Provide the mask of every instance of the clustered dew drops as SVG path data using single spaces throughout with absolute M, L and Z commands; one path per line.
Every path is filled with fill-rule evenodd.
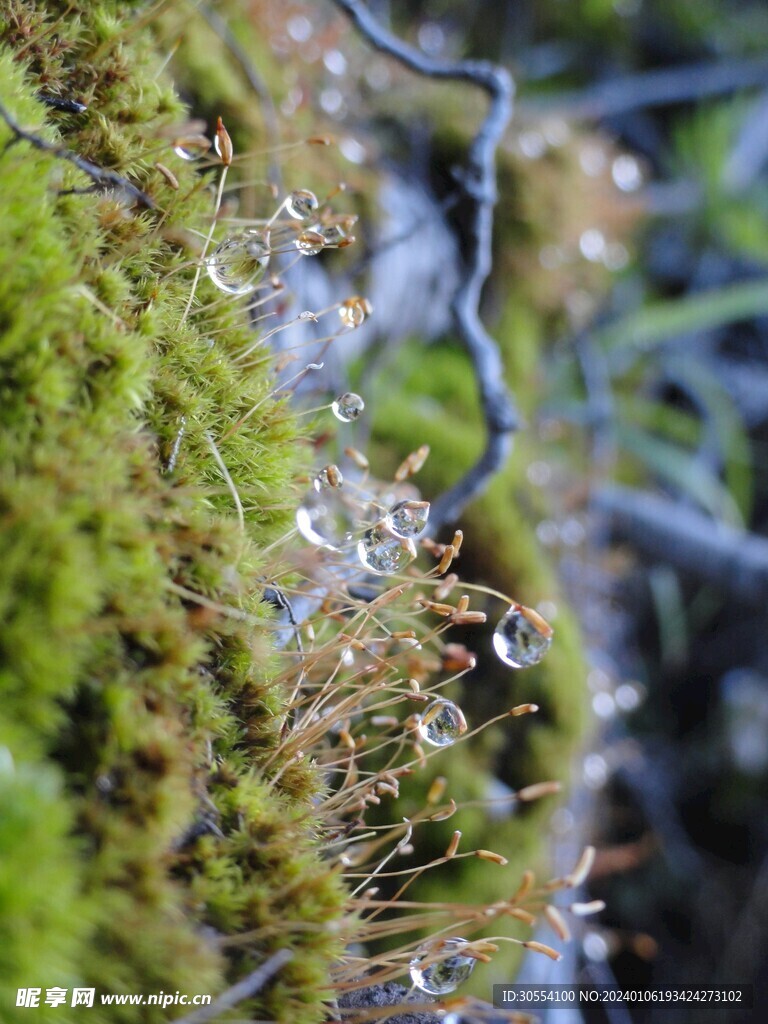
M 430 507 L 430 503 L 425 501 L 403 500 L 391 506 L 384 519 L 390 531 L 396 536 L 404 538 L 415 538 L 421 535 L 426 528 L 428 522 Z
M 493 641 L 495 652 L 502 661 L 514 668 L 523 668 L 535 665 L 542 659 L 551 646 L 553 631 L 547 622 L 533 610 L 519 605 L 513 605 L 498 624 L 494 632 Z
M 462 711 L 456 704 L 445 698 L 439 698 L 429 704 L 419 721 L 418 730 L 421 737 L 433 746 L 444 747 L 452 744 L 467 731 L 467 724 Z
M 339 224 L 315 224 L 311 230 L 322 238 L 324 246 L 331 247 L 339 247 L 349 239 L 347 233 Z
M 205 261 L 206 271 L 213 282 L 221 291 L 234 295 L 243 295 L 253 290 L 265 274 L 270 258 L 270 248 L 264 235 L 258 230 L 250 229 L 227 238 L 217 245 Z
M 451 937 L 435 943 L 428 943 L 418 948 L 416 957 L 410 962 L 409 971 L 413 984 L 422 991 L 431 995 L 444 995 L 452 992 L 470 976 L 475 965 L 475 959 L 450 950 L 459 950 L 467 946 L 467 941 L 460 937 Z
M 350 507 L 342 492 L 340 485 L 334 486 L 324 483 L 317 477 L 296 511 L 296 520 L 298 531 L 303 538 L 314 545 L 334 550 L 338 550 L 351 541 L 354 533 L 355 523 Z
M 358 394 L 349 392 L 341 395 L 334 400 L 331 407 L 334 415 L 342 422 L 348 423 L 358 419 L 364 410 L 365 404 L 363 400 Z
M 285 201 L 285 210 L 291 218 L 302 221 L 307 220 L 318 208 L 318 200 L 314 193 L 305 189 L 302 189 L 291 192 Z
M 310 256 L 318 254 L 324 247 L 326 243 L 323 235 L 314 229 L 309 229 L 299 234 L 294 241 L 296 249 L 304 256 Z
M 403 570 L 417 555 L 412 542 L 393 535 L 380 523 L 367 530 L 358 544 L 358 557 L 365 568 L 379 575 L 393 575 Z

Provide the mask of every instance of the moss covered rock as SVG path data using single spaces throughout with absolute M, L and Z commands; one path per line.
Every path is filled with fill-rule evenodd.
M 298 953 L 277 980 L 237 1014 L 296 1021 L 317 1020 L 329 964 L 339 951 L 332 922 L 340 913 L 344 893 L 336 876 L 322 864 L 310 805 L 319 780 L 302 760 L 286 766 L 273 757 L 283 697 L 272 681 L 268 609 L 259 596 L 268 545 L 285 529 L 290 483 L 300 454 L 295 423 L 276 399 L 267 360 L 245 370 L 234 358 L 253 338 L 244 317 L 202 275 L 187 311 L 201 242 L 211 223 L 216 168 L 202 174 L 173 154 L 168 140 L 189 115 L 163 76 L 164 55 L 137 3 L 0 3 L 0 100 L 15 124 L 55 147 L 38 149 L 0 122 L 0 434 L 0 680 L 0 1019 L 11 1019 L 18 988 L 45 987 L 96 987 L 95 1020 L 167 1020 L 168 1010 L 99 1006 L 101 993 L 217 993 L 282 946 Z M 58 146 L 123 177 L 151 199 L 151 208 L 119 185 L 103 189 L 63 158 Z M 40 96 L 87 103 L 86 113 L 69 112 Z M 41 1007 L 35 1019 L 64 1019 L 61 1008 Z M 226 438 L 227 431 L 257 402 L 259 411 Z M 239 520 L 232 494 L 236 489 L 244 506 Z

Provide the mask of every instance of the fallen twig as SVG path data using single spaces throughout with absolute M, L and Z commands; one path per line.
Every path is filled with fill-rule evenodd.
M 151 210 L 155 205 L 152 199 L 140 189 L 118 173 L 101 168 L 67 148 L 48 141 L 34 133 L 22 128 L 0 102 L 0 115 L 13 133 L 14 141 L 23 140 L 40 150 L 72 164 L 89 177 L 98 186 L 104 188 L 118 188 L 124 190 L 136 203 Z
M 258 993 L 273 976 L 293 958 L 293 952 L 287 948 L 278 951 L 245 978 L 231 987 L 209 1005 L 201 1007 L 190 1014 L 178 1019 L 174 1024 L 203 1024 Z

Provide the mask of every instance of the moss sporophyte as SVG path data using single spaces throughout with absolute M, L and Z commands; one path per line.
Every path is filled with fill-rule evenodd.
M 456 627 L 479 627 L 505 603 L 506 664 L 532 665 L 548 648 L 552 630 L 535 612 L 449 570 L 461 554 L 463 533 L 444 545 L 429 536 L 429 506 L 412 482 L 430 454 L 425 442 L 384 481 L 371 478 L 368 455 L 344 444 L 365 404 L 354 392 L 326 402 L 336 416 L 302 417 L 300 383 L 322 365 L 322 356 L 373 315 L 369 300 L 355 295 L 294 317 L 279 313 L 296 261 L 350 245 L 353 218 L 305 187 L 260 194 L 258 216 L 238 207 L 253 158 L 275 157 L 253 124 L 196 122 L 173 88 L 168 55 L 184 6 L 0 0 L 0 78 L 7 117 L 0 122 L 2 388 L 0 646 L 4 697 L 0 717 L 0 949 L 0 1006 L 10 1006 L 31 977 L 113 991 L 227 992 L 285 949 L 278 971 L 247 991 L 237 1014 L 300 1024 L 322 1020 L 331 1000 L 375 983 L 418 976 L 423 992 L 442 997 L 507 942 L 556 955 L 556 951 L 506 930 L 533 926 L 555 891 L 579 885 L 586 868 L 542 884 L 500 876 L 496 891 L 514 895 L 473 904 L 405 897 L 421 877 L 474 858 L 503 873 L 507 857 L 482 846 L 462 851 L 452 823 L 444 854 L 401 866 L 442 823 L 494 804 L 451 776 L 449 758 L 484 730 L 537 712 L 529 702 L 482 722 L 452 699 L 479 660 L 449 634 Z M 272 358 L 270 338 L 307 322 L 319 326 L 297 372 Z M 508 794 L 510 806 L 550 796 L 557 786 L 548 782 Z M 131 1021 L 129 1009 L 93 1006 L 93 1022 Z M 210 76 L 223 110 L 239 107 L 222 76 Z M 319 470 L 307 421 L 330 436 Z M 38 98 L 74 95 L 86 110 L 62 110 Z M 435 788 L 435 757 L 450 781 Z M 145 1021 L 165 1021 L 162 1011 L 144 1007 Z M 40 1007 L 39 1020 L 55 1020 L 56 1008 Z M 221 39 L 210 29 L 210 46 L 221 55 Z

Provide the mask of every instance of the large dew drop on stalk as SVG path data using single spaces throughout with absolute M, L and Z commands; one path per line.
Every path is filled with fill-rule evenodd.
M 314 489 L 318 491 L 329 488 L 340 488 L 343 484 L 343 475 L 336 464 L 329 464 L 321 469 L 315 478 L 313 485 Z
M 352 296 L 344 300 L 339 309 L 339 316 L 344 326 L 350 329 L 354 329 L 362 325 L 366 319 L 372 312 L 372 306 L 368 300 L 360 296 Z
M 318 254 L 324 247 L 326 243 L 323 235 L 314 230 L 310 229 L 303 232 L 297 236 L 294 242 L 296 248 L 303 256 L 310 256 Z
M 417 554 L 411 542 L 395 536 L 379 524 L 367 530 L 358 546 L 358 555 L 364 567 L 380 575 L 393 575 L 403 570 Z
M 430 508 L 429 502 L 424 501 L 404 500 L 393 505 L 389 510 L 385 520 L 391 532 L 400 537 L 407 538 L 415 538 L 422 534 L 427 525 Z
M 452 992 L 470 976 L 475 965 L 475 959 L 461 954 L 460 950 L 467 945 L 466 939 L 458 937 L 449 938 L 425 944 L 417 949 L 417 956 L 411 961 L 409 969 L 413 984 L 424 992 L 431 995 L 444 995 Z
M 316 196 L 311 191 L 304 189 L 292 191 L 285 201 L 285 210 L 291 218 L 302 221 L 306 220 L 318 209 L 318 201 Z
M 341 225 L 333 223 L 327 224 L 317 224 L 313 226 L 312 231 L 323 238 L 323 242 L 326 247 L 341 247 L 348 242 L 349 237 L 348 234 Z
M 419 721 L 418 732 L 425 741 L 435 746 L 441 747 L 453 744 L 460 736 L 466 732 L 467 724 L 462 711 L 456 704 L 446 698 L 439 698 L 429 704 Z
M 234 295 L 242 295 L 252 291 L 263 277 L 269 264 L 270 250 L 264 235 L 260 231 L 251 229 L 229 237 L 220 243 L 205 260 L 206 269 L 211 280 L 221 291 Z
M 296 521 L 299 532 L 304 539 L 315 545 L 337 551 L 352 539 L 355 524 L 350 505 L 338 485 L 334 486 L 328 481 L 319 477 L 314 481 L 313 486 L 306 494 L 296 513 Z
M 347 423 L 351 422 L 359 418 L 365 407 L 365 403 L 361 397 L 354 393 L 345 393 L 334 400 L 331 407 L 334 415 L 341 421 Z
M 493 638 L 494 649 L 501 660 L 514 668 L 523 668 L 535 665 L 542 659 L 551 646 L 553 631 L 547 622 L 534 610 L 518 605 L 513 605 L 496 627 Z

